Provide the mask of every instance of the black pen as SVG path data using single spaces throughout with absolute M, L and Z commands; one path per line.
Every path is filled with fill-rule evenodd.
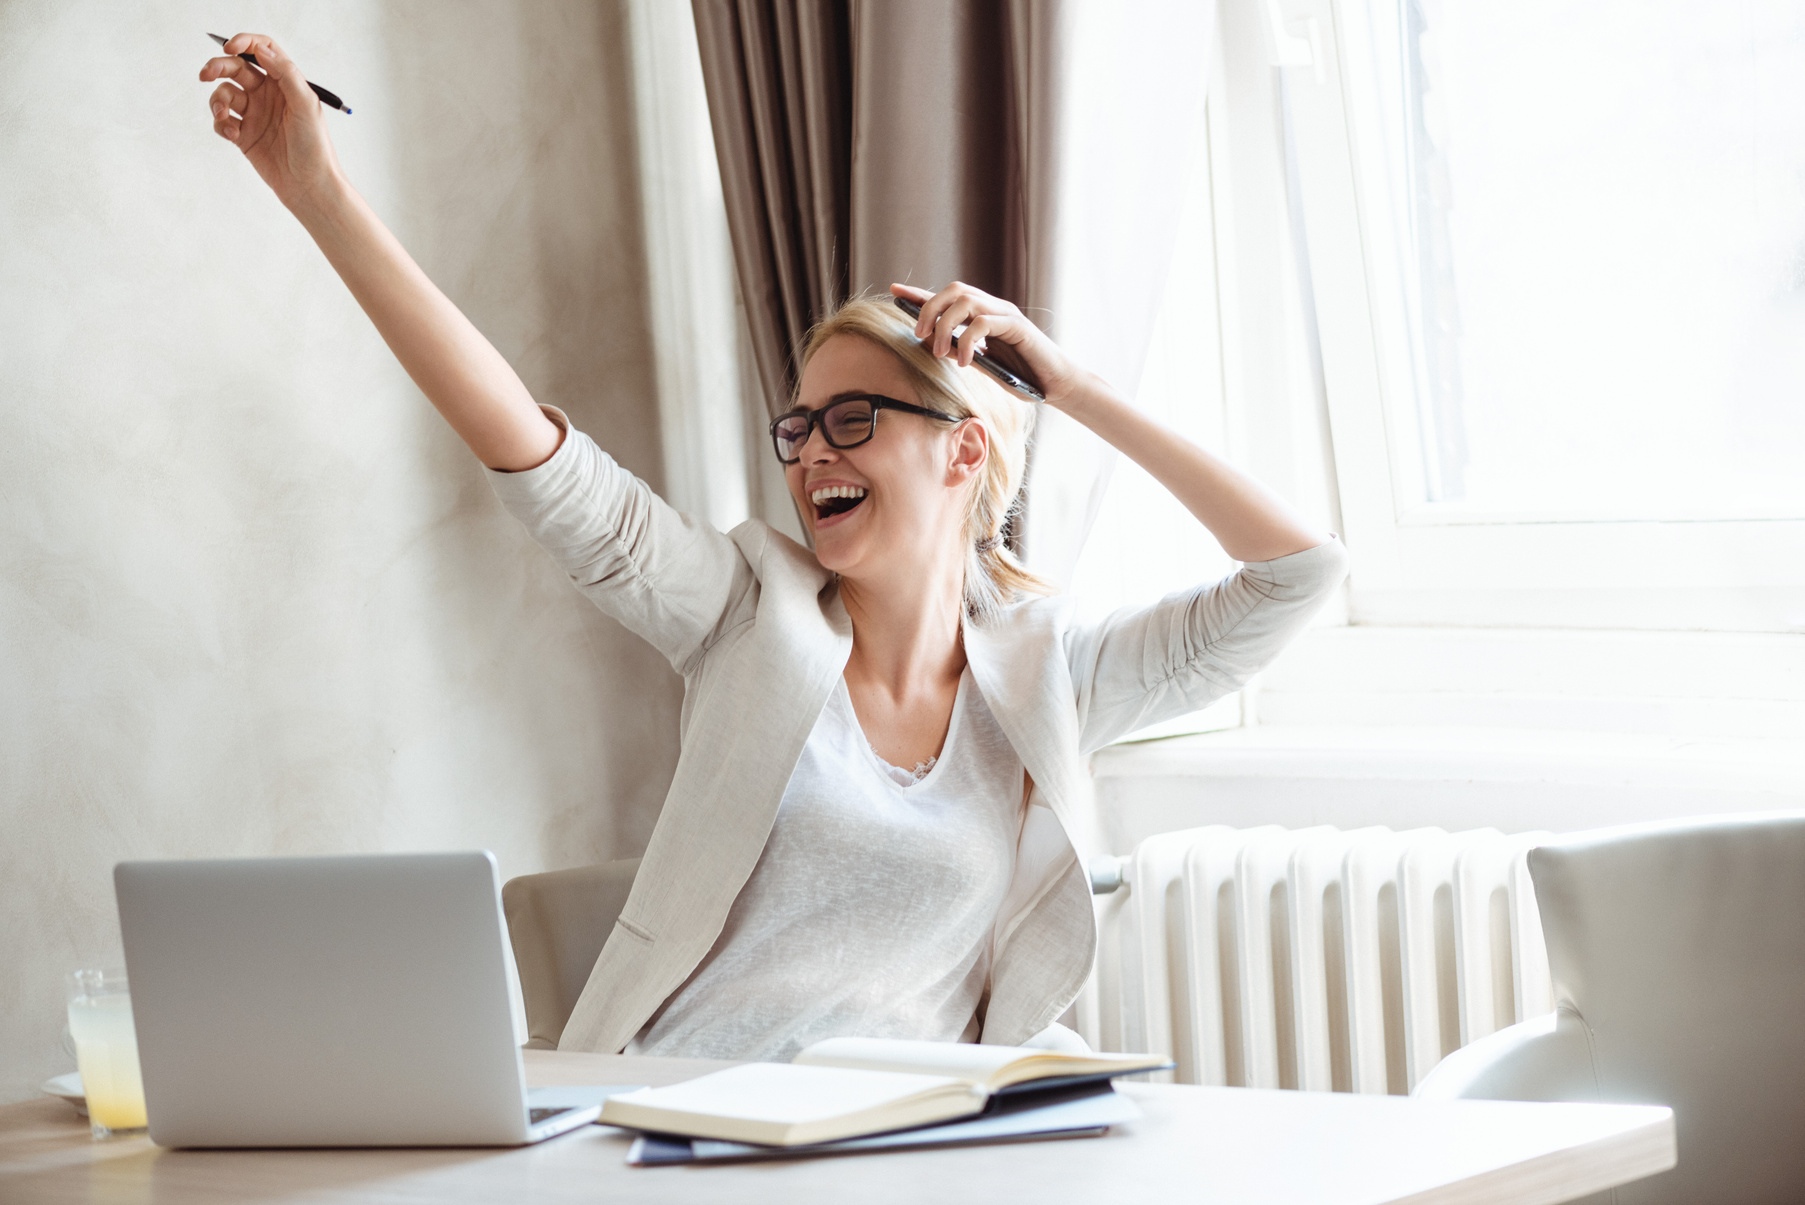
M 327 106 L 341 111 L 349 116 L 352 110 L 334 93 L 310 81 L 308 85 L 321 102 Z M 243 53 L 235 56 L 254 66 L 259 66 L 255 54 Z M 207 35 L 224 48 L 228 39 L 219 35 L 208 33 Z

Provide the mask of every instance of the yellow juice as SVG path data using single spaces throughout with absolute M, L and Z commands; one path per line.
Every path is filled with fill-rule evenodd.
M 68 1006 L 69 1027 L 77 1048 L 77 1058 L 91 1123 L 109 1130 L 125 1130 L 146 1127 L 147 1119 L 130 998 L 125 992 L 76 997 Z

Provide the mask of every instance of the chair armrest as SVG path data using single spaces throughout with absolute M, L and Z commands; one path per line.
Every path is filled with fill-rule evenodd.
M 1413 1089 L 1411 1096 L 1432 1099 L 1488 1099 L 1534 1101 L 1597 1101 L 1600 1095 L 1584 1018 L 1567 1006 L 1551 1013 L 1505 1028 L 1449 1054 Z

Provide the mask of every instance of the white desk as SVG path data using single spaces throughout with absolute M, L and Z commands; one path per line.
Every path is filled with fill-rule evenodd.
M 1143 1107 L 1145 1119 L 1098 1138 L 713 1167 L 628 1168 L 624 1136 L 593 1126 L 534 1147 L 499 1150 L 165 1151 L 143 1138 L 91 1143 L 85 1122 L 61 1101 L 47 1099 L 0 1108 L 0 1200 L 9 1203 L 118 1201 L 241 1202 L 650 1202 L 797 1205 L 809 1202 L 1031 1201 L 1041 1205 L 1174 1201 L 1271 1205 L 1544 1203 L 1562 1201 L 1673 1167 L 1675 1144 L 1671 1111 L 1655 1107 L 1448 1101 L 1133 1084 L 1120 1086 Z M 724 1065 L 720 1063 L 528 1051 L 526 1067 L 530 1084 L 671 1083 Z

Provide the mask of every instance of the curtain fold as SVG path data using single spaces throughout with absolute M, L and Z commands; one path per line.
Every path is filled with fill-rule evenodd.
M 1084 361 L 1132 398 L 1164 286 L 1185 164 L 1161 146 L 1184 146 L 1200 111 L 1215 6 L 1193 0 L 1150 0 L 1121 7 L 1052 0 L 692 0 L 737 267 L 767 414 L 786 409 L 795 379 L 795 354 L 812 320 L 847 296 L 898 280 L 932 289 L 958 278 L 1013 301 Z M 1061 414 L 1045 413 L 1031 458 L 1024 545 L 1032 568 L 1066 581 L 1101 498 L 1113 454 Z
M 845 296 L 851 153 L 849 104 L 851 69 L 848 14 L 843 0 L 697 0 L 693 9 L 734 254 L 764 406 L 772 416 L 785 407 L 793 378 L 793 355 L 814 318 Z
M 1019 295 L 1025 249 L 1018 164 L 1022 131 L 1017 125 L 1008 8 L 1002 4 L 922 0 L 906 4 L 871 3 L 854 6 L 852 212 L 849 284 L 853 291 L 885 288 L 893 279 L 933 289 L 957 278 L 1003 296 Z

